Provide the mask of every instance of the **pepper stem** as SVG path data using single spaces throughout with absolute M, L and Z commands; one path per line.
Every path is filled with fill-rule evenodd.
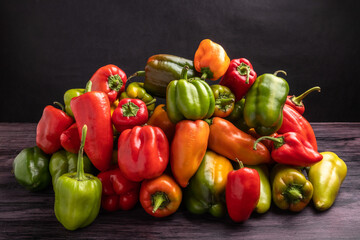
M 241 63 L 237 68 L 237 72 L 238 70 L 239 74 L 243 76 L 244 75 L 246 75 L 246 79 L 245 83 L 248 84 L 249 82 L 250 70 L 250 66 L 244 63 Z
M 64 110 L 64 105 L 59 102 L 55 101 L 52 103 L 60 107 L 63 112 Z
M 91 92 L 92 85 L 92 81 L 89 80 L 86 85 L 85 89 L 85 93 L 90 92 Z
M 146 103 L 146 106 L 148 106 L 155 103 L 156 102 L 156 98 L 153 98 L 152 100 Z
M 202 80 L 205 80 L 207 77 L 207 72 L 204 72 L 201 77 Z
M 212 125 L 213 121 L 213 118 L 208 118 L 210 119 L 204 119 L 204 121 L 210 125 Z
M 296 97 L 297 96 L 294 96 L 290 98 L 293 103 L 299 106 L 303 105 L 302 104 L 301 101 L 309 94 L 312 92 L 316 91 L 320 92 L 321 90 L 322 89 L 318 86 L 316 86 L 314 87 L 309 89 L 300 95 Z
M 121 77 L 117 74 L 116 75 L 112 75 L 108 77 L 108 82 L 109 88 L 116 91 L 117 92 L 121 89 L 123 85 L 123 81 Z
M 163 208 L 164 207 L 170 202 L 167 196 L 164 192 L 156 192 L 156 193 L 152 195 L 152 202 L 153 208 L 152 212 L 155 213 L 159 208 Z
M 215 102 L 216 105 L 220 105 L 224 106 L 232 103 L 236 101 L 232 98 L 223 98 L 221 99 L 217 99 Z
M 127 81 L 132 78 L 134 77 L 141 76 L 145 76 L 145 73 L 147 72 L 143 71 L 138 71 L 128 77 L 127 80 Z
M 83 160 L 83 154 L 85 142 L 86 137 L 87 133 L 87 126 L 85 123 L 82 129 L 81 143 L 80 148 L 78 154 L 77 171 L 76 176 L 77 180 L 79 180 L 80 181 L 85 179 L 84 167 Z
M 188 65 L 185 65 L 182 70 L 181 75 L 181 79 L 187 80 L 187 74 L 189 67 Z
M 295 203 L 301 200 L 303 197 L 299 189 L 295 187 L 291 187 L 284 193 L 285 197 L 288 199 L 288 202 L 293 203 Z
M 242 161 L 241 161 L 237 158 L 234 159 L 238 162 L 239 166 L 239 170 L 240 169 L 244 168 L 244 165 Z
M 287 73 L 283 70 L 279 70 L 275 71 L 273 75 L 277 76 L 278 73 L 283 73 L 286 77 L 287 75 Z
M 285 142 L 283 137 L 276 137 L 265 136 L 258 138 L 255 142 L 253 148 L 255 150 L 257 150 L 257 145 L 260 141 L 265 140 L 269 140 L 273 141 L 275 148 L 278 148 L 282 146 Z

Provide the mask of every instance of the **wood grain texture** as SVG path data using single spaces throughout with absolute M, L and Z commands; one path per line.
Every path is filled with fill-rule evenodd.
M 54 195 L 51 188 L 39 193 L 32 193 L 19 186 L 11 172 L 13 159 L 23 148 L 35 145 L 35 134 L 36 124 L 18 123 L 0 123 L 0 239 L 25 239 L 23 238 L 38 239 L 63 239 L 68 238 L 81 239 L 159 239 L 170 238 L 185 239 L 233 239 L 237 238 L 256 239 L 350 239 L 358 239 L 360 235 L 360 180 L 359 176 L 360 168 L 360 123 L 312 123 L 318 141 L 319 151 L 332 151 L 339 155 L 346 163 L 348 167 L 348 174 L 342 186 L 335 204 L 326 212 L 317 212 L 311 204 L 298 214 L 280 210 L 273 204 L 270 211 L 262 215 L 253 214 L 249 220 L 241 224 L 234 223 L 227 217 L 223 219 L 217 219 L 207 215 L 198 216 L 188 213 L 183 207 L 172 216 L 162 219 L 156 219 L 146 213 L 139 204 L 131 211 L 106 212 L 102 210 L 96 220 L 88 227 L 72 232 L 67 230 L 57 221 L 53 211 L 54 201 Z

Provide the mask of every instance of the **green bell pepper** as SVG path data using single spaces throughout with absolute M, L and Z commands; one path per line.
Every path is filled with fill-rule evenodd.
M 187 66 L 185 66 L 182 73 L 182 79 L 178 80 L 174 80 L 170 82 L 167 88 L 166 101 L 167 111 L 169 119 L 174 123 L 176 123 L 184 119 L 196 120 L 209 118 L 213 115 L 215 108 L 215 100 L 214 95 L 209 85 L 204 81 L 197 77 L 188 79 L 187 76 Z
M 207 212 L 216 217 L 224 216 L 226 212 L 225 191 L 228 173 L 233 170 L 232 165 L 228 159 L 211 151 L 207 151 L 198 170 L 190 180 L 189 184 L 185 190 L 185 203 L 187 208 L 191 213 L 198 214 L 203 214 Z
M 13 164 L 13 172 L 16 179 L 18 183 L 27 189 L 31 191 L 39 191 L 44 189 L 48 187 L 51 182 L 51 176 L 49 170 L 49 156 L 46 154 L 39 148 L 37 146 L 23 149 L 15 158 Z
M 139 99 L 143 101 L 146 105 L 149 113 L 149 115 L 151 115 L 155 108 L 155 105 L 156 99 L 148 93 L 147 92 L 144 88 L 144 83 L 140 82 L 132 82 L 127 86 L 126 91 L 122 92 L 120 96 L 120 99 L 129 98 L 135 99 Z
M 70 102 L 72 98 L 79 96 L 85 93 L 85 89 L 70 89 L 65 92 L 64 97 L 65 110 L 66 114 L 72 117 L 74 117 L 73 113 L 70 107 Z
M 286 80 L 275 75 L 281 71 L 278 71 L 273 74 L 264 74 L 258 77 L 255 82 L 246 94 L 246 99 L 244 109 L 244 118 L 247 125 L 251 128 L 252 126 L 259 135 L 270 135 L 276 132 L 281 126 L 283 118 L 283 109 L 289 90 L 289 86 Z
M 67 173 L 72 173 L 77 171 L 77 168 L 78 154 L 71 153 L 64 150 L 60 150 L 52 155 L 50 159 L 49 168 L 50 173 L 52 177 L 52 181 L 53 187 L 55 190 L 55 185 L 58 178 L 64 174 Z M 92 164 L 88 157 L 85 155 L 83 156 L 84 160 L 84 172 L 88 173 L 93 174 L 95 173 L 96 169 Z
M 245 102 L 245 98 L 242 98 L 242 99 L 236 102 L 233 110 L 228 117 L 224 118 L 227 120 L 233 123 L 236 127 L 244 132 L 248 132 L 249 128 L 250 129 L 246 124 L 243 113 L 244 109 Z
M 84 173 L 83 154 L 87 130 L 87 126 L 85 124 L 82 130 L 81 146 L 78 155 L 77 172 L 73 173 L 67 173 L 59 177 L 55 186 L 55 202 L 54 207 L 55 215 L 59 222 L 68 230 L 75 230 L 86 226 L 92 223 L 99 213 L 101 203 L 102 185 L 100 180 L 93 175 Z

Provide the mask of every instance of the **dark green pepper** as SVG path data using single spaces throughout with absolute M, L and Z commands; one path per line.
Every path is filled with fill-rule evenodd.
M 151 115 L 155 108 L 155 105 L 156 99 L 148 93 L 147 92 L 144 88 L 144 83 L 138 82 L 132 82 L 127 86 L 126 91 L 122 92 L 120 96 L 120 99 L 129 98 L 135 99 L 139 99 L 143 101 L 146 105 L 149 113 L 149 115 Z
M 289 86 L 285 79 L 275 76 L 279 72 L 287 73 L 282 71 L 278 71 L 273 74 L 264 74 L 258 77 L 255 82 L 246 94 L 246 98 L 244 110 L 244 118 L 247 125 L 251 128 L 253 127 L 258 135 L 270 135 L 276 132 L 281 126 L 283 118 L 283 109 L 289 90 Z
M 187 208 L 191 213 L 198 214 L 202 214 L 207 212 L 216 217 L 224 216 L 226 212 L 225 191 L 228 173 L 234 169 L 228 159 L 211 151 L 207 151 L 198 170 L 190 180 L 189 184 L 185 191 L 185 203 Z
M 228 117 L 224 118 L 227 120 L 231 122 L 239 129 L 245 132 L 248 132 L 249 128 L 250 129 L 246 124 L 243 113 L 245 104 L 245 98 L 242 98 L 242 99 L 236 102 L 233 110 Z
M 188 79 L 187 76 L 187 68 L 185 65 L 182 75 L 182 79 L 178 80 L 171 81 L 167 88 L 166 101 L 167 112 L 170 120 L 174 123 L 176 123 L 184 119 L 196 120 L 209 118 L 213 115 L 215 107 L 215 100 L 214 95 L 209 85 L 204 81 L 197 77 Z
M 77 171 L 77 168 L 78 154 L 71 153 L 64 150 L 60 150 L 52 155 L 50 159 L 49 168 L 50 173 L 52 177 L 52 182 L 54 190 L 55 188 L 55 184 L 58 178 L 64 174 L 67 173 L 72 173 Z M 84 172 L 92 174 L 94 174 L 96 170 L 87 156 L 84 155 L 83 163 L 84 167 Z
M 70 102 L 72 98 L 77 97 L 85 93 L 85 89 L 70 89 L 65 92 L 64 97 L 65 110 L 66 114 L 72 117 L 74 117 L 73 113 L 70 107 Z
M 16 157 L 13 163 L 13 171 L 16 179 L 18 183 L 27 189 L 31 191 L 39 191 L 44 189 L 50 185 L 51 181 L 51 176 L 49 170 L 49 156 L 36 146 L 35 147 L 23 149 Z

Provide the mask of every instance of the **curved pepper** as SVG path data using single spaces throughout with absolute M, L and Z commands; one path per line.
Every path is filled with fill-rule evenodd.
M 147 126 L 136 126 L 132 129 L 128 129 L 122 132 L 118 140 L 118 161 L 119 167 L 124 176 L 128 179 L 135 182 L 139 182 L 145 179 L 151 179 L 160 176 L 165 170 L 169 160 L 169 146 L 168 141 L 164 133 L 160 128 L 146 125 Z
M 245 164 L 251 165 L 255 165 L 263 163 L 267 163 L 271 162 L 270 154 L 267 148 L 261 142 L 258 146 L 258 150 L 253 150 L 253 146 L 256 140 L 255 138 L 248 134 L 242 131 L 237 128 L 230 122 L 224 119 L 215 116 L 212 120 L 209 120 L 210 124 L 210 131 L 208 143 L 208 148 L 234 161 L 237 159 L 241 161 Z
M 225 193 L 225 189 L 227 181 L 227 174 L 234 169 L 228 159 L 211 151 L 207 151 L 196 174 L 191 179 L 185 193 L 185 203 L 187 208 L 191 213 L 198 214 L 203 214 L 207 212 L 216 217 L 224 216 L 226 212 Z
M 288 96 L 286 100 L 286 104 L 290 106 L 296 110 L 299 114 L 303 115 L 304 111 L 305 111 L 305 107 L 302 101 L 306 96 L 312 92 L 316 91 L 320 92 L 321 88 L 317 86 L 312 88 L 311 88 L 300 95 L 299 96 L 291 95 L 293 96 Z
M 233 111 L 230 114 L 230 115 L 225 118 L 227 120 L 234 124 L 237 128 L 245 132 L 246 132 L 250 129 L 246 124 L 243 114 L 243 112 L 245 104 L 245 98 L 243 98 L 235 103 Z
M 76 122 L 69 127 L 69 128 L 62 132 L 62 133 L 60 136 L 60 142 L 62 147 L 67 151 L 72 153 L 76 153 L 79 151 L 80 145 L 80 139 L 78 130 Z
M 44 153 L 41 149 L 36 146 L 35 147 L 27 148 L 23 149 L 15 158 L 13 164 L 13 171 L 15 178 L 20 185 L 31 191 L 39 191 L 44 189 L 48 187 L 51 182 L 51 176 L 49 170 L 49 156 Z
M 185 65 L 182 75 L 182 79 L 171 81 L 167 88 L 166 100 L 167 112 L 170 120 L 174 123 L 176 123 L 184 119 L 188 119 L 193 120 L 203 119 L 211 117 L 214 112 L 215 102 L 214 95 L 209 85 L 204 81 L 198 78 L 187 79 L 187 68 Z
M 149 214 L 156 217 L 165 217 L 170 215 L 177 211 L 179 207 L 182 200 L 182 193 L 181 189 L 177 184 L 170 176 L 165 174 L 153 179 L 143 181 L 141 185 L 140 194 L 140 202 L 145 211 Z
M 151 115 L 155 107 L 155 103 L 156 99 L 151 96 L 144 88 L 144 83 L 140 82 L 132 82 L 127 86 L 126 91 L 122 92 L 120 96 L 120 100 L 126 98 L 139 99 L 143 101 L 146 105 L 148 110 L 148 114 Z
M 329 209 L 335 201 L 338 194 L 340 188 L 347 174 L 347 167 L 344 161 L 338 157 L 335 153 L 331 152 L 322 152 L 323 160 L 310 167 L 308 174 L 309 180 L 313 185 L 314 189 L 313 198 L 312 198 L 316 209 L 322 211 Z
M 201 72 L 202 74 L 201 79 L 205 79 L 207 78 L 214 81 L 218 79 L 224 75 L 230 64 L 230 60 L 227 54 L 221 45 L 211 41 L 210 39 L 203 39 L 200 43 L 195 53 L 194 60 L 194 64 L 196 71 Z
M 222 78 L 219 84 L 227 87 L 231 89 L 235 96 L 237 101 L 241 100 L 245 95 L 248 91 L 256 79 L 257 75 L 253 68 L 253 67 L 249 60 L 244 58 L 235 59 L 231 60 L 230 64 L 226 72 Z
M 273 141 L 273 145 L 271 153 L 271 156 L 273 160 L 279 163 L 297 166 L 306 167 L 310 166 L 322 160 L 323 159 L 322 155 L 318 153 L 308 141 L 301 135 L 295 132 L 289 132 L 284 134 L 283 134 L 276 137 L 264 136 L 256 140 L 254 146 L 254 150 L 256 150 L 256 145 L 261 141 L 267 139 Z
M 63 105 L 59 104 L 62 108 L 62 110 L 56 108 L 50 105 L 49 105 L 44 108 L 42 116 L 37 126 L 36 133 L 36 143 L 39 148 L 47 154 L 51 154 L 57 151 L 61 148 L 60 135 L 73 123 L 73 119 L 69 116 L 63 111 Z
M 254 84 L 247 93 L 244 110 L 244 118 L 248 126 L 255 129 L 256 132 L 261 135 L 270 135 L 278 130 L 281 126 L 283 119 L 283 109 L 289 90 L 289 85 L 284 79 L 276 76 L 278 71 L 273 74 L 264 74 L 258 77 Z
M 124 91 L 127 79 L 126 74 L 118 67 L 114 65 L 110 64 L 109 64 L 98 69 L 91 78 L 90 80 L 92 83 L 92 90 L 95 91 L 101 91 L 107 94 L 107 95 L 111 104 L 113 102 L 117 99 L 118 94 Z
M 242 222 L 247 220 L 250 216 L 254 209 L 257 205 L 260 197 L 260 177 L 257 170 L 249 168 L 243 166 L 242 162 L 239 162 L 241 169 L 230 171 L 227 177 L 226 192 L 226 204 L 229 215 L 232 220 L 236 222 Z
M 79 134 L 81 137 L 81 130 L 85 123 L 88 127 L 88 134 L 85 146 L 85 152 L 93 164 L 98 170 L 103 171 L 107 170 L 110 167 L 113 149 L 113 131 L 110 112 L 110 103 L 108 97 L 104 92 L 96 91 L 91 91 L 91 81 L 89 81 L 87 85 L 86 92 L 81 96 L 73 98 L 70 104 L 74 114 L 75 119 L 77 123 Z
M 120 169 L 116 168 L 117 169 L 113 169 L 103 172 L 99 173 L 97 176 L 102 183 L 102 198 L 101 205 L 105 210 L 110 211 L 115 211 L 120 209 L 123 210 L 130 210 L 135 206 L 138 201 L 139 195 L 140 183 L 131 181 L 125 178 L 121 173 Z
M 171 169 L 174 177 L 181 187 L 187 187 L 189 179 L 193 176 L 199 167 L 207 149 L 209 132 L 209 125 L 205 121 L 201 120 L 192 121 L 190 120 L 183 120 L 176 125 L 176 129 L 174 138 L 171 145 L 170 154 L 170 159 Z
M 309 182 L 299 169 L 286 165 L 275 165 L 272 170 L 272 195 L 274 203 L 281 209 L 288 209 L 291 211 L 298 212 L 303 210 L 311 200 L 313 193 L 313 187 L 310 181 Z
M 65 92 L 64 97 L 65 110 L 66 114 L 72 117 L 74 117 L 73 113 L 71 109 L 70 104 L 72 98 L 77 97 L 85 93 L 85 89 L 80 89 L 81 88 L 77 89 L 70 89 Z
M 315 134 L 309 122 L 299 113 L 293 108 L 286 104 L 285 105 L 283 109 L 283 122 L 281 126 L 278 130 L 278 134 L 283 134 L 289 132 L 296 132 L 304 137 L 311 144 L 315 151 L 317 151 L 317 143 L 316 139 Z
M 166 135 L 170 144 L 174 136 L 175 132 L 175 128 L 176 124 L 172 123 L 167 114 L 165 104 L 159 104 L 155 109 L 153 113 L 149 119 L 148 118 L 147 124 L 149 125 L 158 127 L 162 129 Z
M 213 116 L 216 117 L 222 117 L 224 118 L 230 115 L 234 108 L 235 97 L 234 95 L 228 87 L 219 85 L 211 85 L 210 87 L 214 95 L 215 101 L 215 107 Z
M 66 173 L 72 173 L 77 172 L 77 168 L 78 154 L 76 153 L 72 153 L 62 150 L 60 150 L 52 155 L 50 159 L 49 165 L 49 169 L 52 179 L 53 188 L 55 189 L 56 182 L 60 176 L 61 176 Z M 94 174 L 96 170 L 87 156 L 83 156 L 83 160 L 84 172 L 87 173 Z M 80 145 L 79 148 L 80 150 Z

